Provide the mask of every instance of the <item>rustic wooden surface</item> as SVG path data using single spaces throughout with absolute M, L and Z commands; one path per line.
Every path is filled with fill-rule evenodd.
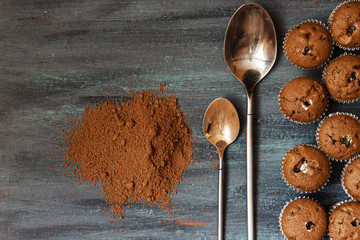
M 0 5 L 0 177 L 0 239 L 217 239 L 217 171 L 211 167 L 217 158 L 214 147 L 209 145 L 201 133 L 202 115 L 210 102 L 217 97 L 228 97 L 239 111 L 242 129 L 239 138 L 226 150 L 225 239 L 246 239 L 246 189 L 245 90 L 226 68 L 223 58 L 223 40 L 228 21 L 236 9 L 246 1 L 185 0 L 93 1 L 47 1 L 1 0 Z M 166 82 L 168 91 L 175 94 L 193 129 L 197 150 L 195 154 L 197 164 L 188 168 L 178 194 L 173 197 L 175 216 L 145 204 L 137 204 L 126 210 L 124 222 L 108 223 L 112 220 L 103 210 L 106 202 L 96 196 L 99 192 L 92 186 L 74 186 L 64 174 L 65 170 L 61 168 L 52 168 L 51 158 L 64 159 L 63 153 L 54 150 L 50 135 L 58 133 L 58 121 L 65 122 L 74 113 L 81 113 L 89 101 L 107 96 L 129 97 L 129 90 L 156 89 L 160 82 Z M 258 239 L 282 239 L 278 224 L 278 216 L 283 205 L 289 200 L 301 195 L 286 186 L 281 178 L 280 165 L 283 155 L 291 148 L 298 144 L 315 144 L 315 131 L 317 123 L 305 126 L 291 123 L 280 114 L 277 103 L 277 95 L 282 85 L 295 76 L 308 75 L 320 79 L 321 69 L 310 71 L 299 70 L 289 64 L 282 52 L 282 40 L 287 30 L 304 20 L 314 18 L 325 22 L 331 11 L 340 1 L 329 0 L 287 1 L 276 0 L 272 1 L 254 1 L 260 4 L 270 13 L 276 27 L 278 42 L 278 57 L 274 68 L 255 90 L 254 147 L 256 170 L 256 227 Z M 333 163 L 333 173 L 329 184 L 320 192 L 308 195 L 316 199 L 327 208 L 332 204 L 346 197 L 340 185 L 340 172 L 344 163 Z M 360 116 L 360 102 L 345 105 L 331 101 L 327 114 L 336 111 L 347 111 Z M 183 225 L 187 222 L 201 222 L 206 224 Z M 343 52 L 335 48 L 335 56 Z

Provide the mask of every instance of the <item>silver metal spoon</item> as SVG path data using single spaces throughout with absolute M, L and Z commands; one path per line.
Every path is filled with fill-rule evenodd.
M 217 148 L 219 156 L 219 166 L 218 199 L 218 239 L 221 240 L 223 239 L 223 155 L 225 150 L 227 146 L 233 142 L 236 138 L 239 132 L 240 127 L 240 123 L 238 115 L 236 110 L 232 103 L 228 100 L 224 98 L 217 98 L 209 105 L 204 115 L 202 129 L 205 136 L 209 142 L 213 144 Z
M 277 49 L 276 32 L 272 20 L 269 15 L 259 4 L 249 3 L 241 6 L 233 15 L 228 25 L 224 42 L 224 57 L 227 66 L 236 78 L 243 84 L 246 89 L 247 95 L 247 133 L 246 135 L 247 147 L 247 234 L 249 240 L 255 239 L 254 226 L 253 186 L 253 147 L 252 130 L 253 102 L 253 95 L 254 89 L 257 84 L 271 69 L 276 59 Z

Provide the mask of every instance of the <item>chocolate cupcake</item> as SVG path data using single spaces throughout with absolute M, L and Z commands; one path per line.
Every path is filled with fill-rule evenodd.
M 325 186 L 329 179 L 331 171 L 330 163 L 328 159 L 317 147 L 310 145 L 298 145 L 289 151 L 284 157 L 282 163 L 282 173 L 283 177 L 287 184 L 291 186 L 298 191 L 309 192 L 317 191 L 320 188 Z
M 285 37 L 283 46 L 285 54 L 289 61 L 294 65 L 300 68 L 306 69 L 310 69 L 319 67 L 323 65 L 331 56 L 333 47 L 332 46 L 332 41 L 331 36 L 328 30 L 325 25 L 320 22 L 316 20 L 309 20 L 299 24 L 290 30 Z
M 328 22 L 330 31 L 333 38 L 337 46 L 346 50 L 355 50 L 359 49 L 360 43 L 360 1 L 346 1 L 337 6 L 332 12 L 329 17 Z
M 327 109 L 328 101 L 327 93 L 325 87 L 314 79 L 309 77 L 299 77 L 289 81 L 284 85 L 279 94 L 278 101 L 280 109 L 285 116 L 289 119 L 297 123 L 305 124 L 314 122 L 321 117 L 326 110 Z
M 360 157 L 359 157 L 348 163 L 344 168 L 342 175 L 342 186 L 345 192 L 353 199 L 360 201 Z
M 360 57 L 352 55 L 344 54 L 337 58 L 332 61 L 323 71 L 323 79 L 330 95 L 333 99 L 339 102 L 345 103 L 349 103 L 359 99 L 360 97 Z
M 341 202 L 335 205 L 334 209 L 331 212 L 329 218 L 328 232 L 330 239 L 335 240 L 342 240 L 346 239 L 351 240 L 360 240 L 360 203 L 358 202 L 344 201 L 346 202 Z
M 317 129 L 316 135 L 317 143 L 328 156 L 335 160 L 347 160 L 357 156 L 360 151 L 360 123 L 357 118 L 357 117 L 349 113 L 334 113 L 323 119 L 320 123 Z
M 355 115 L 348 113 L 332 113 L 327 117 L 322 120 L 319 125 L 316 132 L 316 139 L 318 144 L 321 148 L 328 156 L 334 160 L 347 160 L 352 158 L 359 154 L 360 150 L 360 123 Z
M 326 232 L 327 228 L 328 220 L 327 215 L 325 211 L 321 205 L 314 200 L 306 198 L 300 198 L 294 200 L 287 204 L 285 206 L 282 210 L 280 215 L 279 222 L 280 227 L 283 234 L 287 239 L 306 240 L 312 239 L 313 240 L 318 240 L 322 239 Z

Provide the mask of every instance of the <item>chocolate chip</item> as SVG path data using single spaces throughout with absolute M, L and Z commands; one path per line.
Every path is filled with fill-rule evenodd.
M 312 52 L 312 47 L 308 46 L 307 46 L 303 49 L 302 54 L 304 55 L 308 55 L 312 56 L 313 55 Z
M 353 72 L 346 74 L 346 76 L 348 83 L 349 83 L 353 82 L 356 78 L 357 75 L 356 72 L 353 71 Z
M 347 30 L 346 34 L 348 35 L 346 36 L 351 36 L 356 29 L 356 27 L 352 25 L 350 25 Z
M 305 224 L 306 228 L 307 231 L 310 232 L 314 231 L 315 225 L 312 221 L 310 221 Z
M 305 107 L 309 107 L 311 105 L 308 101 L 304 101 L 306 102 L 303 102 L 303 104 Z
M 360 226 L 360 220 L 357 218 L 356 218 L 351 222 L 352 226 L 356 227 Z
M 352 142 L 351 138 L 348 137 L 350 136 L 344 136 L 340 138 L 340 140 L 341 144 L 345 145 L 346 148 L 349 148 L 351 146 L 351 142 Z

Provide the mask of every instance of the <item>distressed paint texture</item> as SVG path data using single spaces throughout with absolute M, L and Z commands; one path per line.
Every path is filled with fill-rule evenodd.
M 0 141 L 0 239 L 217 239 L 217 172 L 211 165 L 218 159 L 215 150 L 204 138 L 201 131 L 202 115 L 210 102 L 217 97 L 227 97 L 233 102 L 239 112 L 241 124 L 240 136 L 227 150 L 225 157 L 225 239 L 246 239 L 246 193 L 245 90 L 226 68 L 223 58 L 223 40 L 228 21 L 236 9 L 246 1 L 231 0 L 221 1 L 210 0 L 164 1 L 147 0 L 131 1 L 46 1 L 2 0 L 0 6 Z M 103 212 L 105 204 L 94 186 L 72 186 L 71 181 L 64 176 L 64 169 L 52 167 L 52 157 L 60 160 L 64 157 L 61 151 L 54 151 L 50 135 L 58 133 L 58 121 L 65 122 L 73 114 L 81 113 L 89 101 L 94 101 L 110 96 L 129 98 L 129 90 L 156 89 L 160 82 L 167 82 L 166 90 L 177 97 L 180 105 L 192 126 L 196 143 L 195 164 L 188 169 L 178 193 L 173 199 L 175 215 L 140 203 L 125 211 L 125 221 L 109 223 L 112 219 Z M 254 134 L 254 151 L 256 175 L 256 230 L 258 239 L 282 239 L 278 226 L 278 215 L 285 202 L 300 195 L 288 188 L 281 179 L 280 162 L 285 152 L 299 143 L 315 144 L 315 135 L 316 124 L 298 125 L 290 122 L 281 115 L 277 103 L 277 96 L 282 85 L 292 78 L 304 75 L 320 78 L 322 69 L 307 71 L 299 70 L 289 64 L 282 52 L 282 41 L 287 30 L 304 20 L 314 18 L 325 22 L 331 11 L 341 1 L 325 0 L 312 1 L 278 0 L 271 1 L 259 0 L 260 4 L 269 12 L 275 24 L 278 38 L 278 57 L 273 69 L 257 87 L 255 93 Z M 334 163 L 330 184 L 317 193 L 311 195 L 327 208 L 334 203 L 346 198 L 339 181 L 343 163 Z M 331 101 L 328 113 L 336 111 L 347 111 L 360 116 L 360 102 L 344 105 Z M 343 52 L 336 48 L 335 56 Z

